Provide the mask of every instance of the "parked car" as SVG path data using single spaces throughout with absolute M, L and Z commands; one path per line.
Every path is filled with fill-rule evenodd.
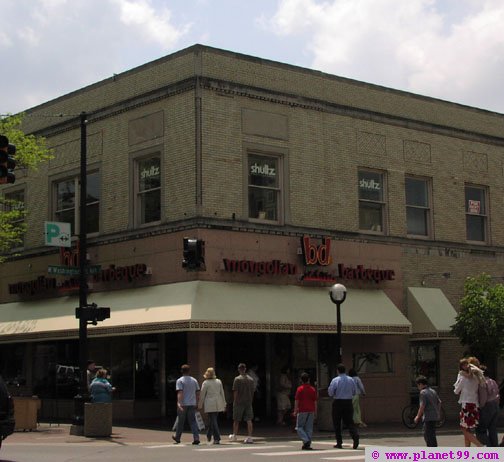
M 13 433 L 15 425 L 14 414 L 14 407 L 13 400 L 1 376 L 0 377 L 0 448 L 2 443 L 5 438 Z

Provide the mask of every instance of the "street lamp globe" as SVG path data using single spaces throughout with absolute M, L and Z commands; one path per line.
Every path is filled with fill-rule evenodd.
M 330 297 L 333 303 L 338 304 L 339 304 L 343 303 L 346 297 L 347 291 L 345 286 L 343 285 L 338 283 L 333 285 L 330 290 Z

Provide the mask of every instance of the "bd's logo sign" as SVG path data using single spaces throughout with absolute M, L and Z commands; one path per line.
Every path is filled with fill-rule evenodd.
M 332 263 L 332 259 L 330 255 L 331 239 L 327 237 L 323 239 L 322 243 L 319 246 L 311 242 L 310 237 L 306 236 L 302 238 L 302 247 L 304 263 L 306 265 L 316 265 L 327 266 Z

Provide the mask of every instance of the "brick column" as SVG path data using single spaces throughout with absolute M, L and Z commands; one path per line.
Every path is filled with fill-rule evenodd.
M 214 332 L 188 332 L 187 337 L 187 354 L 188 362 L 191 367 L 191 375 L 199 381 L 200 385 L 203 380 L 203 375 L 208 367 L 215 367 L 215 339 Z

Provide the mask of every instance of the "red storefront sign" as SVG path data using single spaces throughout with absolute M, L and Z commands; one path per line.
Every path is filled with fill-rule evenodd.
M 349 266 L 342 263 L 338 263 L 336 269 L 332 271 L 326 267 L 332 263 L 332 256 L 330 255 L 331 243 L 331 239 L 327 237 L 323 239 L 322 243 L 318 245 L 312 242 L 310 236 L 304 236 L 301 240 L 305 270 L 300 279 L 304 281 L 335 282 L 342 279 L 347 280 L 373 281 L 377 283 L 384 281 L 390 281 L 395 279 L 395 271 L 391 269 L 386 269 L 368 268 L 363 265 Z M 323 266 L 323 269 L 316 268 L 316 266 Z

